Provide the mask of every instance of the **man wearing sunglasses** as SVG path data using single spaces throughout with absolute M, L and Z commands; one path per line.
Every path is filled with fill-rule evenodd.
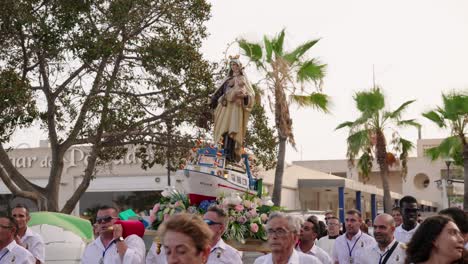
M 410 196 L 404 196 L 400 201 L 400 205 L 403 222 L 401 225 L 396 228 L 395 233 L 395 239 L 399 242 L 407 244 L 409 242 L 419 226 L 417 222 L 418 210 L 419 212 L 417 201 L 414 197 Z
M 29 209 L 25 205 L 21 204 L 17 204 L 12 210 L 12 215 L 18 223 L 18 233 L 15 239 L 17 244 L 22 246 L 28 250 L 36 259 L 36 264 L 45 263 L 45 246 L 42 237 L 38 234 L 32 231 L 27 225 L 31 218 L 29 214 Z
M 122 226 L 114 223 L 118 220 L 118 212 L 116 208 L 107 206 L 103 206 L 98 210 L 96 220 L 96 231 L 99 235 L 96 239 L 87 246 L 82 257 L 81 262 L 83 264 L 144 264 L 145 248 L 144 242 L 139 236 L 131 234 L 124 239 Z
M 13 217 L 9 216 L 0 216 L 0 263 L 13 263 L 28 264 L 32 264 L 36 263 L 36 260 L 32 254 L 27 250 L 23 247 L 17 244 L 15 240 L 17 233 L 18 229 L 18 225 L 16 221 Z
M 295 244 L 298 239 L 301 226 L 301 220 L 294 216 L 278 212 L 271 213 L 267 225 L 268 243 L 272 253 L 260 257 L 255 260 L 254 264 L 274 264 L 278 263 L 311 264 L 321 264 L 322 262 L 315 256 L 305 254 L 294 249 Z

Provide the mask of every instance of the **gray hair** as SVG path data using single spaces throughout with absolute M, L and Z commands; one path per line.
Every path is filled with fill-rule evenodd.
M 298 217 L 293 215 L 289 215 L 282 212 L 274 212 L 270 214 L 267 224 L 267 228 L 269 228 L 269 224 L 271 220 L 275 218 L 286 219 L 288 223 L 288 227 L 289 231 L 293 232 L 293 233 L 297 234 L 300 232 L 302 219 Z

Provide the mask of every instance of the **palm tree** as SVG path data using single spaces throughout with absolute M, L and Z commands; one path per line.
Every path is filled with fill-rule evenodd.
M 286 146 L 287 141 L 295 148 L 295 142 L 292 127 L 292 121 L 289 110 L 289 105 L 294 102 L 303 107 L 312 107 L 328 113 L 329 98 L 321 92 L 322 80 L 325 74 L 325 64 L 321 64 L 316 58 L 308 59 L 305 56 L 306 52 L 316 44 L 319 40 L 310 40 L 288 52 L 284 51 L 284 44 L 285 32 L 283 29 L 278 35 L 272 38 L 265 36 L 263 43 L 255 43 L 249 42 L 243 39 L 238 40 L 238 44 L 250 61 L 254 63 L 265 78 L 262 81 L 259 86 L 266 86 L 262 89 L 262 93 L 267 96 L 275 117 L 275 125 L 278 135 L 279 144 L 278 153 L 278 161 L 276 166 L 274 186 L 272 198 L 275 205 L 281 205 L 281 193 L 283 177 Z M 310 83 L 314 84 L 312 91 L 310 86 L 305 85 Z
M 432 121 L 440 127 L 445 128 L 450 127 L 451 131 L 451 136 L 444 139 L 437 147 L 431 148 L 426 151 L 427 154 L 433 161 L 440 157 L 449 157 L 454 159 L 456 165 L 464 166 L 464 182 L 468 183 L 468 144 L 466 136 L 468 128 L 468 93 L 453 92 L 446 95 L 442 94 L 443 106 L 424 113 L 422 115 Z M 464 194 L 463 207 L 466 212 L 468 209 L 468 184 L 464 184 Z
M 376 159 L 380 170 L 380 175 L 384 192 L 384 212 L 391 213 L 392 203 L 388 178 L 389 174 L 389 167 L 393 165 L 396 160 L 394 154 L 388 151 L 391 144 L 395 152 L 400 153 L 401 169 L 402 176 L 405 177 L 407 173 L 407 159 L 409 150 L 414 147 L 412 143 L 405 139 L 401 138 L 396 129 L 407 126 L 419 127 L 420 126 L 414 119 L 402 120 L 401 116 L 403 111 L 415 100 L 406 101 L 394 111 L 385 111 L 385 98 L 380 88 L 375 87 L 367 91 L 356 92 L 354 98 L 357 108 L 361 114 L 355 121 L 349 121 L 341 124 L 335 129 L 340 129 L 345 127 L 349 127 L 349 135 L 347 139 L 347 155 L 350 166 L 354 166 L 355 158 L 360 154 L 357 165 L 359 173 L 366 182 L 372 169 L 374 159 Z M 384 132 L 389 129 L 393 130 L 391 142 L 387 142 Z

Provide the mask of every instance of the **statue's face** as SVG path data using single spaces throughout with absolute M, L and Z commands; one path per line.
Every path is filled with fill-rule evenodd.
M 235 73 L 239 73 L 240 69 L 239 65 L 236 63 L 232 62 L 230 66 L 231 66 L 231 70 Z

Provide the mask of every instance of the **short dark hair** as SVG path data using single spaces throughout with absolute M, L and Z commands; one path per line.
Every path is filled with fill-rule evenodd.
M 116 207 L 105 205 L 101 206 L 98 209 L 98 211 L 104 210 L 113 209 L 117 215 L 118 217 L 119 211 Z
M 229 219 L 226 210 L 225 210 L 219 206 L 215 204 L 212 205 L 207 208 L 207 212 L 212 212 L 216 213 L 217 216 L 223 219 L 222 221 L 226 228 L 228 228 L 227 227 L 229 223 Z
M 407 255 L 406 263 L 419 263 L 427 261 L 429 259 L 431 251 L 433 250 L 433 243 L 439 236 L 444 228 L 449 222 L 453 222 L 452 219 L 444 215 L 438 215 L 427 218 L 424 222 L 422 222 L 412 237 L 409 243 L 406 251 Z M 461 262 L 453 262 L 456 263 L 463 263 Z
M 329 216 L 328 220 L 334 219 L 338 220 L 339 223 L 340 221 L 340 219 L 338 217 L 334 216 L 330 217 Z
M 462 209 L 455 207 L 452 207 L 441 210 L 438 215 L 446 215 L 452 218 L 460 230 L 464 234 L 468 233 L 468 219 L 465 213 Z
M 15 228 L 15 232 L 14 235 L 16 236 L 18 234 L 19 228 L 18 224 L 15 218 L 9 215 L 3 214 L 2 215 L 1 213 L 0 218 L 4 218 L 9 220 L 9 225 L 10 227 L 14 227 Z
M 29 216 L 29 212 L 30 212 L 28 207 L 24 204 L 20 203 L 19 203 L 14 206 L 16 207 L 12 207 L 14 208 L 12 209 L 19 208 L 25 209 L 25 210 L 27 214 L 27 216 Z
M 309 216 L 306 220 L 306 221 L 311 223 L 313 224 L 312 231 L 314 232 L 318 235 L 320 235 L 320 229 L 319 231 L 320 226 L 319 225 L 319 220 L 318 222 L 316 216 Z
M 361 212 L 359 210 L 355 209 L 351 209 L 347 211 L 346 210 L 346 214 L 352 214 L 350 215 L 356 214 L 360 217 L 358 218 L 361 218 Z
M 396 211 L 400 212 L 401 215 L 401 208 L 398 206 L 395 207 L 394 208 L 393 206 L 392 211 Z
M 412 203 L 416 203 L 416 204 L 418 203 L 416 199 L 412 196 L 404 196 L 399 202 L 399 207 L 402 208 L 404 203 L 408 204 Z

